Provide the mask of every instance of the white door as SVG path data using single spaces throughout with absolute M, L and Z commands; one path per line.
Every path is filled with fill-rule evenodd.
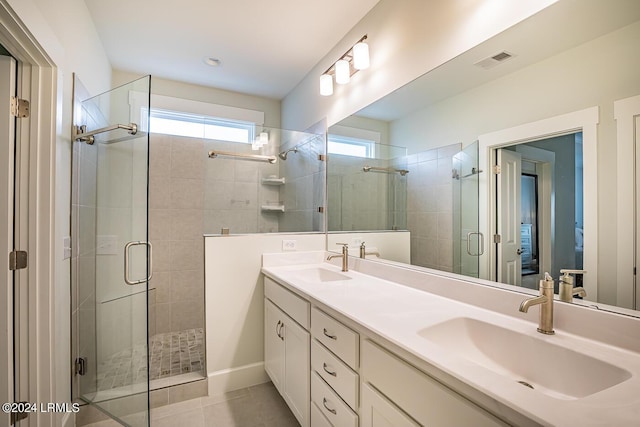
M 13 391 L 14 376 L 13 353 L 13 272 L 9 270 L 9 262 L 7 254 L 13 251 L 14 175 L 15 119 L 11 113 L 10 106 L 10 97 L 15 95 L 16 62 L 12 57 L 0 56 L 0 101 L 0 154 L 0 243 L 2 247 L 0 251 L 0 269 L 2 279 L 0 283 L 0 403 L 14 402 Z M 0 415 L 0 425 L 9 425 L 9 415 L 2 411 Z
M 521 286 L 521 235 L 520 231 L 521 217 L 521 157 L 520 153 L 502 149 L 497 149 L 497 164 L 501 170 L 497 177 L 497 233 L 500 237 L 500 241 L 497 245 L 497 282 Z
M 302 426 L 309 426 L 309 414 L 311 397 L 310 392 L 310 334 L 287 316 L 283 316 L 284 327 L 281 334 L 284 338 L 285 355 L 284 372 L 284 397 L 293 413 Z
M 264 333 L 265 349 L 264 353 L 265 363 L 265 370 L 278 390 L 282 393 L 284 373 L 284 349 L 282 329 L 285 328 L 280 318 L 284 317 L 281 311 L 273 304 L 268 300 L 264 299 L 265 319 L 265 329 Z
M 362 392 L 361 405 L 361 427 L 414 427 L 419 425 L 415 422 L 384 397 L 379 394 L 367 384 L 363 383 L 361 387 Z

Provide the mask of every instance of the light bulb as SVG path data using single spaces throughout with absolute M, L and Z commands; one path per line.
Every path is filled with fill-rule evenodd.
M 335 68 L 336 82 L 339 84 L 344 84 L 349 83 L 350 79 L 350 63 L 346 60 L 342 59 L 335 62 Z
M 323 96 L 329 96 L 333 94 L 333 79 L 331 75 L 328 74 L 324 74 L 320 76 L 320 94 Z
M 370 65 L 368 44 L 365 42 L 358 42 L 353 48 L 354 68 L 360 70 L 368 68 Z

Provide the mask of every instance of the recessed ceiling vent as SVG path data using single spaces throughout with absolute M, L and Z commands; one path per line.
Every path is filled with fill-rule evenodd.
M 475 65 L 484 69 L 490 69 L 498 65 L 507 61 L 515 56 L 511 53 L 503 51 L 482 60 L 474 64 Z

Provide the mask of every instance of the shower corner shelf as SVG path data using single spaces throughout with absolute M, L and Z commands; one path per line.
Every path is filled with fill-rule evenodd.
M 283 205 L 262 205 L 260 209 L 264 212 L 285 212 L 285 206 Z
M 265 185 L 271 185 L 275 186 L 284 185 L 285 183 L 285 177 L 279 178 L 271 177 L 269 178 L 263 178 L 262 180 L 262 184 Z

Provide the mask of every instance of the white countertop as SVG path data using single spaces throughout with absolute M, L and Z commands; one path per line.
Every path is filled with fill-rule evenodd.
M 302 254 L 264 254 L 262 273 L 305 295 L 313 302 L 317 302 L 343 315 L 374 335 L 378 335 L 433 367 L 461 381 L 496 402 L 495 406 L 485 408 L 504 419 L 516 422 L 511 409 L 538 424 L 560 426 L 640 426 L 640 354 L 556 329 L 556 335 L 546 336 L 536 332 L 536 324 L 474 305 L 464 303 L 352 270 L 344 273 L 337 266 L 324 262 L 325 252 Z M 499 375 L 420 336 L 419 332 L 426 328 L 459 317 L 471 318 L 495 325 L 578 352 L 619 367 L 629 372 L 631 378 L 605 390 L 577 399 L 553 397 L 520 385 L 514 379 Z M 325 282 L 304 278 L 297 272 L 311 268 L 322 268 L 346 275 L 351 279 Z M 594 372 L 577 372 L 567 363 L 566 372 L 575 377 L 594 375 Z M 473 400 L 487 402 L 487 398 L 479 399 L 469 396 Z M 549 359 L 548 364 L 564 363 Z M 537 313 L 538 306 L 531 309 Z

